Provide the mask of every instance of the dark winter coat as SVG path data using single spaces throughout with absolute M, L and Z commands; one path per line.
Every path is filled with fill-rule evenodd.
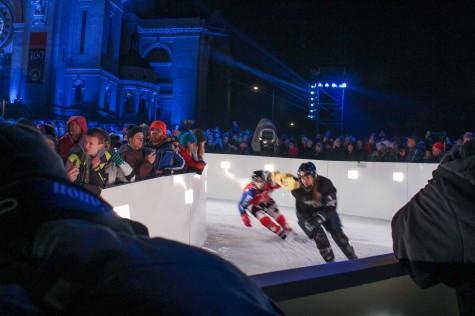
M 296 214 L 298 219 L 299 225 L 309 237 L 312 237 L 314 233 L 315 227 L 307 227 L 309 222 L 317 224 L 313 219 L 320 217 L 325 220 L 322 224 L 330 233 L 341 229 L 342 225 L 336 210 L 337 206 L 336 189 L 328 178 L 318 175 L 318 190 L 320 197 L 318 201 L 314 198 L 312 190 L 307 191 L 306 189 L 301 186 L 297 189 L 291 191 L 291 194 L 296 198 Z
M 178 148 L 181 155 L 185 161 L 186 165 L 185 172 L 194 172 L 200 175 L 201 175 L 206 165 L 206 163 L 205 162 L 200 160 L 196 161 L 194 160 L 188 152 L 186 148 L 179 146 Z
M 450 286 L 456 287 L 464 280 L 475 284 L 475 155 L 442 164 L 433 172 L 433 177 L 425 187 L 421 190 L 403 207 L 396 213 L 392 220 L 392 230 L 393 244 L 395 255 L 407 269 L 409 273 L 419 287 L 424 288 L 443 282 Z
M 67 121 L 67 131 L 58 141 L 57 149 L 58 147 L 58 152 L 64 161 L 66 159 L 71 149 L 79 144 L 79 143 L 83 138 L 88 129 L 87 127 L 87 123 L 85 118 L 81 116 L 71 116 Z M 84 134 L 76 141 L 73 140 L 69 133 L 69 122 L 76 121 L 82 129 Z
M 153 145 L 147 140 L 143 146 L 147 152 L 147 150 L 156 150 L 156 156 L 150 176 L 155 176 L 155 170 L 161 170 L 163 175 L 172 174 L 178 174 L 183 173 L 186 166 L 185 162 L 178 149 L 173 143 L 177 140 L 172 137 L 168 137 L 158 144 Z
M 111 163 L 110 158 L 110 153 L 105 150 L 104 148 L 99 151 L 98 155 L 100 159 L 100 165 L 95 169 L 91 167 L 91 162 L 92 158 L 86 155 L 82 141 L 78 147 L 72 148 L 69 155 L 67 156 L 67 160 L 65 165 L 65 169 L 68 170 L 71 165 L 76 165 L 79 169 L 79 173 L 74 183 L 75 183 L 85 188 L 91 192 L 99 196 L 102 190 L 106 187 L 108 180 L 106 172 L 107 166 Z
M 129 164 L 134 171 L 136 176 L 135 181 L 142 180 L 148 177 L 153 167 L 153 166 L 149 161 L 145 159 L 145 152 L 141 149 L 133 149 L 129 144 L 125 144 L 120 147 L 120 154 L 123 159 Z

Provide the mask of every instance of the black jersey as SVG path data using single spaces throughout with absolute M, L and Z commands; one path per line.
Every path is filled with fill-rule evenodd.
M 317 180 L 318 182 L 318 191 L 321 197 L 319 201 L 317 201 L 314 199 L 312 190 L 307 191 L 302 187 L 291 191 L 292 195 L 296 198 L 296 210 L 298 218 L 307 217 L 312 215 L 316 212 L 321 212 L 328 219 L 336 210 L 337 201 L 336 198 L 336 189 L 328 178 L 319 175 Z

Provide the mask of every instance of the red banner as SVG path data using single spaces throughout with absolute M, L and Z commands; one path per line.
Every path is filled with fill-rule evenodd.
M 44 83 L 44 69 L 46 49 L 47 32 L 32 32 L 30 34 L 29 55 L 28 60 L 28 64 L 27 83 Z

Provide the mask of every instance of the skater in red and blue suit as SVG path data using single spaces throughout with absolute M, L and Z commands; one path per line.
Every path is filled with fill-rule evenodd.
M 244 224 L 248 227 L 252 227 L 247 211 L 249 212 L 261 222 L 261 224 L 277 235 L 282 239 L 286 239 L 288 235 L 292 233 L 292 228 L 287 223 L 284 215 L 280 214 L 275 201 L 270 197 L 270 193 L 274 190 L 281 187 L 277 184 L 272 182 L 266 171 L 259 170 L 252 173 L 252 181 L 244 188 L 242 197 L 239 203 L 239 211 Z

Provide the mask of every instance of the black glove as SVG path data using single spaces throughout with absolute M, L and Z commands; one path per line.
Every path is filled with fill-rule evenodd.
M 326 217 L 324 213 L 322 212 L 317 212 L 310 216 L 309 218 L 305 219 L 304 224 L 305 226 L 308 231 L 312 231 L 314 230 L 316 226 L 323 224 L 326 220 Z
M 121 156 L 117 153 L 114 151 L 110 153 L 111 157 L 111 160 L 118 166 L 119 166 L 125 163 L 125 162 Z
M 324 223 L 327 219 L 327 218 L 323 212 L 317 212 L 311 216 L 312 220 L 315 224 L 320 224 Z

